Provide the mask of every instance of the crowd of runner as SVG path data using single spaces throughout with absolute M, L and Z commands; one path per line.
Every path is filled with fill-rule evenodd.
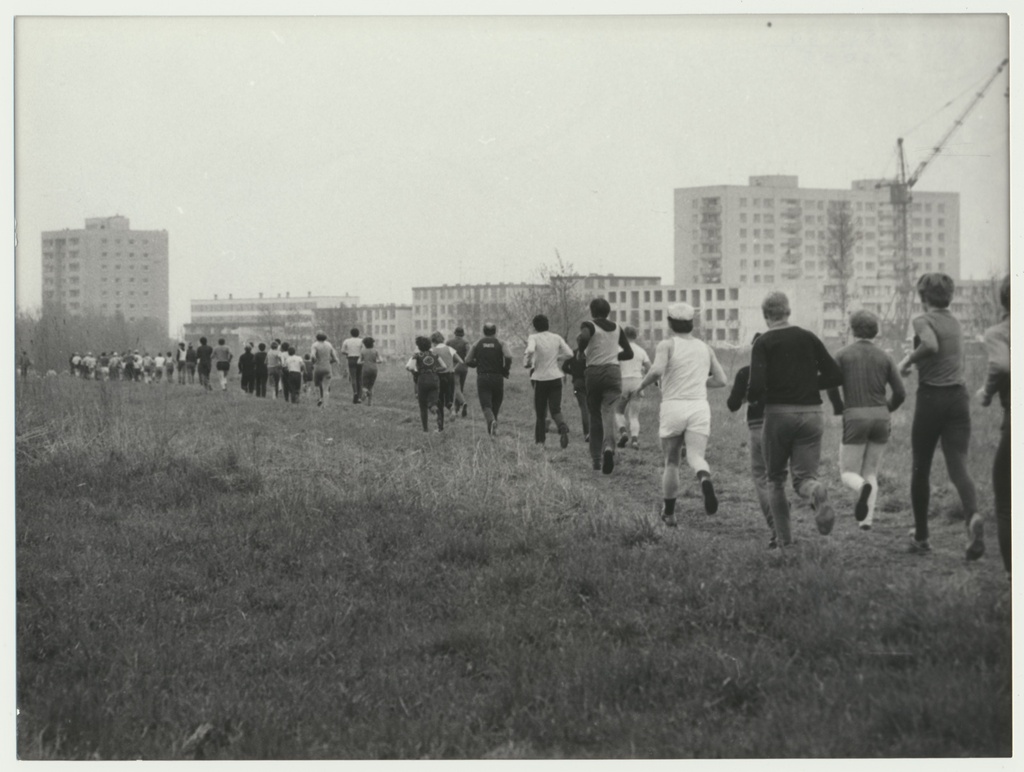
M 984 521 L 967 463 L 971 421 L 963 364 L 961 327 L 948 309 L 955 288 L 949 275 L 929 272 L 916 285 L 924 312 L 913 320 L 914 349 L 897 364 L 874 341 L 880 326 L 876 314 L 856 310 L 849 319 L 854 342 L 831 355 L 816 334 L 789 323 L 790 305 L 784 292 L 770 292 L 761 304 L 767 330 L 754 335 L 750 363 L 737 372 L 726 404 L 733 413 L 746 404 L 751 476 L 773 549 L 793 544 L 786 483 L 812 507 L 818 532 L 829 535 L 835 522 L 834 506 L 818 473 L 824 424 L 822 390 L 842 422 L 839 481 L 854 494 L 853 516 L 863 531 L 871 529 L 878 492 L 878 472 L 891 429 L 890 415 L 906 400 L 904 381 L 916 368 L 918 387 L 911 432 L 912 465 L 911 500 L 914 522 L 907 550 L 917 555 L 930 553 L 928 517 L 931 465 L 940 442 L 948 473 L 960 499 L 967 529 L 966 560 L 978 560 L 985 552 Z M 706 451 L 712 433 L 707 389 L 728 386 L 726 375 L 711 346 L 693 335 L 695 308 L 683 302 L 667 308 L 668 337 L 657 344 L 653 363 L 637 341 L 637 330 L 611 322 L 609 301 L 599 297 L 590 302 L 591 318 L 582 323 L 574 348 L 550 329 L 545 315 L 534 316 L 522 363 L 529 370 L 535 413 L 535 443 L 545 444 L 550 419 L 565 450 L 571 430 L 562 409 L 562 385 L 570 379 L 593 469 L 607 475 L 614 472 L 617 448 L 640 448 L 640 401 L 647 386 L 657 383 L 660 389 L 659 434 L 663 454 L 661 518 L 674 528 L 682 458 L 694 473 L 708 515 L 719 508 Z M 469 367 L 476 370 L 476 392 L 488 435 L 498 436 L 500 412 L 514 357 L 492 322 L 471 345 L 460 326 L 447 341 L 439 332 L 415 338 L 416 348 L 404 366 L 412 375 L 422 431 L 445 431 L 445 420 L 468 415 L 464 388 Z M 290 342 L 248 343 L 235 364 L 245 393 L 297 403 L 302 393 L 311 393 L 322 408 L 328 401 L 334 364 L 344 364 L 353 402 L 370 405 L 381 359 L 372 339 L 352 329 L 337 351 L 322 331 L 304 356 Z M 182 343 L 167 353 L 132 352 L 73 355 L 68 363 L 75 377 L 135 381 L 193 383 L 212 391 L 211 375 L 216 371 L 220 390 L 226 390 L 234 356 L 222 338 L 213 347 L 202 337 L 197 345 Z M 1009 279 L 999 288 L 1004 319 L 984 333 L 989 373 L 976 398 L 987 407 L 997 394 L 1003 409 L 1001 435 L 992 468 L 998 541 L 1006 573 L 1010 575 L 1010 438 Z M 23 376 L 31 364 L 25 351 L 18 362 Z

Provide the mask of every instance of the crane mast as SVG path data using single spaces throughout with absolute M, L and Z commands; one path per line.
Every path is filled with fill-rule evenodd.
M 902 137 L 897 139 L 898 175 L 894 180 L 879 183 L 876 187 L 888 186 L 890 190 L 890 203 L 893 209 L 893 277 L 896 281 L 896 289 L 890 309 L 888 337 L 902 343 L 907 335 L 914 302 L 914 280 L 915 268 L 909 252 L 908 214 L 912 200 L 912 189 L 925 169 L 942 150 L 956 131 L 962 126 L 966 118 L 981 100 L 991 85 L 1008 64 L 1008 59 L 1004 59 L 976 93 L 945 134 L 908 177 L 906 167 Z

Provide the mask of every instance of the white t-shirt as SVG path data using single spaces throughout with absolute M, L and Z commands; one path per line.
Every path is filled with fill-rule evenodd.
M 340 348 L 342 354 L 348 357 L 358 357 L 362 348 L 362 340 L 357 337 L 351 337 L 342 342 L 341 349 Z
M 560 379 L 564 374 L 560 368 L 560 363 L 572 357 L 572 351 L 562 337 L 555 333 L 548 331 L 529 334 L 524 356 L 524 367 L 534 367 L 530 380 L 539 381 L 547 381 Z
M 634 341 L 630 341 L 631 347 L 634 353 L 634 357 L 629 360 L 624 360 L 619 362 L 622 379 L 631 378 L 641 378 L 643 375 L 643 365 L 650 366 L 651 361 L 645 349 L 639 345 Z
M 297 354 L 289 355 L 285 358 L 285 365 L 288 372 L 292 372 L 301 373 L 303 368 L 304 361 L 302 357 Z

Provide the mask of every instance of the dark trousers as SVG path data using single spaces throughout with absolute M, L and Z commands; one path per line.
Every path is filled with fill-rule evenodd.
M 791 469 L 793 489 L 803 498 L 810 498 L 819 484 L 817 476 L 821 452 L 821 442 L 824 429 L 822 410 L 820 406 L 813 410 L 806 412 L 765 412 L 762 436 L 762 448 L 769 486 L 770 511 L 778 540 L 784 547 L 792 542 L 790 526 L 790 509 L 785 490 L 786 479 Z
M 287 390 L 285 396 L 286 400 L 289 400 L 293 403 L 298 403 L 302 385 L 302 373 L 289 371 L 286 378 L 287 386 Z
M 253 393 L 255 389 L 255 376 L 253 371 L 249 370 L 243 370 L 240 374 L 240 385 L 242 390 L 247 393 Z
M 615 406 L 621 395 L 621 370 L 617 363 L 605 365 L 589 366 L 585 369 L 585 377 L 590 427 L 590 438 L 589 445 L 592 461 L 596 464 L 601 458 L 603 448 L 614 451 L 615 443 Z
M 255 392 L 257 397 L 266 397 L 267 392 L 268 372 L 265 370 L 257 370 L 254 376 Z
M 995 456 L 993 467 L 993 485 L 999 546 L 1005 569 L 1009 574 L 1011 570 L 1011 484 L 1010 415 L 1009 410 L 1005 411 L 1000 440 Z
M 477 382 L 478 399 L 485 417 L 488 432 L 490 432 L 493 423 L 497 418 L 503 401 L 504 381 L 503 375 L 499 373 L 478 373 Z
M 348 367 L 349 377 L 352 387 L 354 401 L 358 402 L 361 398 L 362 385 L 361 380 L 362 365 L 358 361 L 358 357 L 348 357 Z
M 556 423 L 561 433 L 565 424 L 561 411 L 562 386 L 561 379 L 555 379 L 546 381 L 534 381 L 534 405 L 536 418 L 535 429 L 535 443 L 544 443 L 546 435 L 546 417 L 549 410 L 552 420 Z
M 439 399 L 439 407 L 443 407 L 449 409 L 453 406 L 455 389 L 455 374 L 451 372 L 439 373 L 439 386 L 440 390 Z
M 444 411 L 440 402 L 440 393 L 439 380 L 434 373 L 421 373 L 417 381 L 417 396 L 420 412 L 422 427 L 424 432 L 429 431 L 428 422 L 428 417 L 431 406 L 436 410 L 438 431 L 442 431 L 444 424 Z
M 926 385 L 919 387 L 911 433 L 912 455 L 911 500 L 915 526 L 915 540 L 922 541 L 929 539 L 928 514 L 930 498 L 930 475 L 933 458 L 937 445 L 941 442 L 948 475 L 958 492 L 965 517 L 969 519 L 977 510 L 977 497 L 974 483 L 967 468 L 967 460 L 971 429 L 968 392 L 964 386 L 935 387 Z

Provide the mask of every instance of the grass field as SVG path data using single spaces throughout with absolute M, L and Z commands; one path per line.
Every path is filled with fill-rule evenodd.
M 939 454 L 933 471 L 932 555 L 908 556 L 911 401 L 898 412 L 884 468 L 874 530 L 860 533 L 852 516 L 853 498 L 837 481 L 838 419 L 830 419 L 822 472 L 841 516 L 830 538 L 817 535 L 809 510 L 794 508 L 794 549 L 767 551 L 768 536 L 749 480 L 744 419 L 725 410 L 723 389 L 712 393 L 714 429 L 708 454 L 722 506 L 708 517 L 687 471 L 678 530 L 661 525 L 656 391 L 644 401 L 641 451 L 621 450 L 613 476 L 592 472 L 570 391 L 565 402 L 573 432 L 568 450 L 533 445 L 530 385 L 521 371 L 508 382 L 500 438 L 487 438 L 478 408 L 440 434 L 422 433 L 408 375 L 395 366 L 382 370 L 373 407 L 351 404 L 342 378 L 327 409 L 247 398 L 232 381 L 229 392 L 202 393 L 198 387 L 84 382 L 64 377 L 26 380 L 17 391 L 17 655 L 18 753 L 22 759 L 352 759 L 1008 756 L 1011 752 L 1011 599 L 990 520 L 987 555 L 977 563 L 964 562 L 965 530 Z M 1001 414 L 976 407 L 971 466 L 986 513 L 991 514 L 990 468 Z

